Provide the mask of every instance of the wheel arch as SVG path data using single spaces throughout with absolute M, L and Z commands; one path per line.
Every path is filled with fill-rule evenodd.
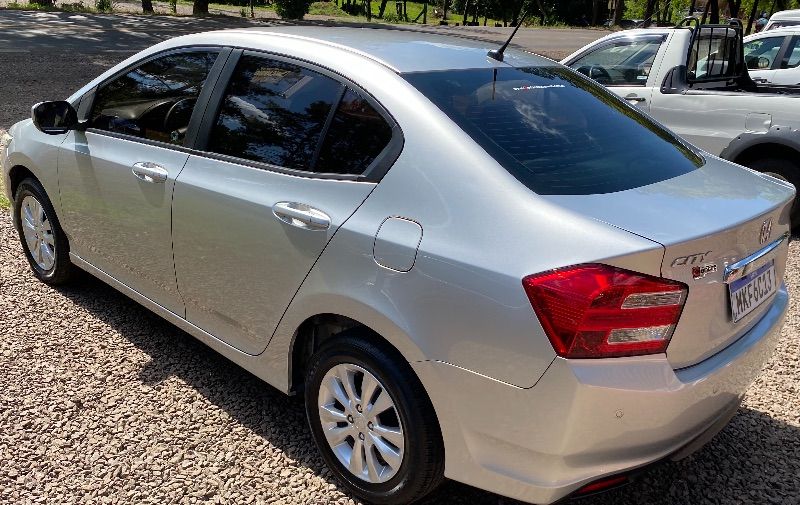
M 746 166 L 748 162 L 764 157 L 775 158 L 782 158 L 795 161 L 800 155 L 800 130 L 788 127 L 774 126 L 767 132 L 745 132 L 736 137 L 720 154 L 721 158 Z
M 21 182 L 27 178 L 33 178 L 41 184 L 41 182 L 34 172 L 24 165 L 18 164 L 13 166 L 9 171 L 9 180 L 10 184 L 9 189 L 12 196 L 15 196 L 18 187 Z
M 357 331 L 363 337 L 379 343 L 400 359 L 408 362 L 413 360 L 388 338 L 372 325 L 364 323 L 361 319 L 342 314 L 338 312 L 321 312 L 305 318 L 297 327 L 293 334 L 289 344 L 288 357 L 288 392 L 297 394 L 303 391 L 305 375 L 310 358 L 323 343 Z

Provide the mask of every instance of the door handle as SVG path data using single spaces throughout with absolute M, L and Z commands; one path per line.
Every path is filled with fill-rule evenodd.
M 646 97 L 641 97 L 637 95 L 633 94 L 628 95 L 623 98 L 631 102 L 642 102 L 646 101 Z
M 328 229 L 331 224 L 331 220 L 329 216 L 323 212 L 304 203 L 290 202 L 277 202 L 272 209 L 276 218 L 285 223 L 303 229 L 319 231 Z
M 141 180 L 150 183 L 164 183 L 168 177 L 168 171 L 164 167 L 152 162 L 136 162 L 132 168 L 132 173 Z

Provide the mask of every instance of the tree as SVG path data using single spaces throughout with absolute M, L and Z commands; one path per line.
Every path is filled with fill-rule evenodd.
M 143 0 L 141 1 L 142 5 L 142 9 L 143 13 L 154 13 L 153 5 L 152 4 L 152 0 Z
M 276 12 L 281 18 L 288 19 L 302 19 L 309 11 L 311 0 L 275 0 L 275 8 Z
M 616 0 L 615 3 L 614 13 L 613 20 L 613 25 L 618 26 L 620 25 L 623 18 L 624 13 L 625 9 L 625 0 Z
M 193 7 L 193 16 L 204 16 L 208 15 L 208 8 L 209 0 L 194 0 Z
M 646 0 L 645 10 L 644 15 L 644 27 L 648 27 L 651 25 L 653 14 L 654 16 L 655 6 L 656 0 Z

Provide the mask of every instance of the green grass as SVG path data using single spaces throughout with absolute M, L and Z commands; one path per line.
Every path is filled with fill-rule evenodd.
M 10 207 L 10 202 L 5 195 L 5 191 L 3 178 L 0 176 L 0 209 L 4 210 L 8 210 Z

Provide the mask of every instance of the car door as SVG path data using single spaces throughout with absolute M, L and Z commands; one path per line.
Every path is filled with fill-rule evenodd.
M 568 66 L 608 87 L 617 94 L 646 111 L 650 109 L 650 103 L 653 92 L 659 85 L 656 81 L 656 76 L 649 71 L 658 66 L 654 64 L 667 38 L 667 34 L 642 34 L 633 36 L 621 36 L 597 45 L 570 61 L 565 62 Z
M 791 36 L 783 55 L 777 63 L 777 69 L 774 74 L 772 79 L 772 83 L 778 85 L 800 85 L 800 35 Z
M 745 61 L 747 65 L 749 74 L 755 82 L 770 83 L 774 83 L 774 78 L 779 71 L 775 70 L 780 66 L 780 60 L 779 56 L 783 54 L 785 45 L 791 38 L 783 35 L 777 35 L 773 36 L 763 36 L 746 41 L 743 47 Z
M 155 56 L 128 69 L 100 85 L 81 100 L 81 113 L 88 120 L 86 132 L 71 131 L 60 149 L 58 167 L 63 226 L 70 239 L 72 251 L 86 261 L 176 314 L 184 316 L 184 306 L 177 289 L 172 255 L 171 220 L 171 203 L 174 182 L 189 156 L 183 147 L 195 105 L 220 53 L 219 49 L 192 48 Z
M 202 154 L 192 154 L 176 182 L 173 203 L 173 242 L 178 285 L 186 303 L 187 320 L 245 353 L 256 354 L 264 350 L 285 309 L 333 234 L 354 213 L 374 188 L 378 177 L 399 155 L 399 131 L 387 114 L 362 91 L 326 71 L 281 57 L 246 52 L 232 57 L 223 74 L 230 74 L 228 86 L 215 89 L 216 101 L 209 105 L 197 148 Z

